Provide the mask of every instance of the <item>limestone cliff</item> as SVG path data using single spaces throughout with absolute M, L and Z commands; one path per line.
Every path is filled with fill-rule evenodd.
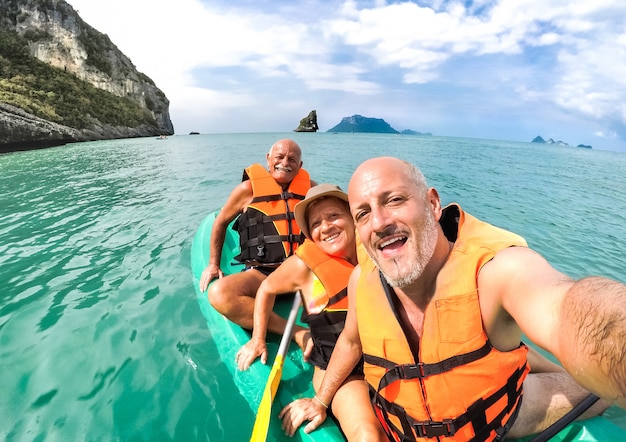
M 173 134 L 174 130 L 169 114 L 169 101 L 150 78 L 136 70 L 130 59 L 120 52 L 108 37 L 86 24 L 69 4 L 62 0 L 0 0 L 0 102 L 0 150 L 8 150 L 43 147 L 79 141 Z M 30 71 L 38 68 L 29 63 L 14 60 L 20 55 L 20 43 L 26 44 L 29 56 L 55 68 L 54 81 L 42 84 L 40 79 Z M 63 114 L 62 100 L 76 100 L 82 113 L 79 117 Z M 69 84 L 80 93 L 88 88 L 98 91 L 86 93 L 83 97 L 74 97 L 75 93 L 67 93 L 59 99 L 60 92 L 54 86 Z M 111 106 L 123 109 L 132 117 L 120 119 L 121 112 L 111 112 Z M 28 88 L 38 79 L 36 94 Z M 113 105 L 102 105 L 105 100 L 112 100 Z M 84 87 L 75 85 L 81 81 L 89 84 Z M 108 112 L 99 108 L 108 107 Z

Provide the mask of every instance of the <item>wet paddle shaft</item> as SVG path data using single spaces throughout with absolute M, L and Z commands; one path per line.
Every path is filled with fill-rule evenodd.
M 278 351 L 265 387 L 264 393 L 258 408 L 255 422 L 250 442 L 265 442 L 271 417 L 272 404 L 281 379 L 284 360 L 290 343 L 298 311 L 301 304 L 301 297 L 299 292 L 296 292 L 293 303 L 283 335 L 281 339 Z

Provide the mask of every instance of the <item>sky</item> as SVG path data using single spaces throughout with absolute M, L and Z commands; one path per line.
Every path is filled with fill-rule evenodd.
M 445 136 L 531 141 L 537 135 L 574 145 L 585 144 L 597 149 L 626 152 L 626 5 L 623 0 L 485 0 L 470 1 L 244 0 L 68 0 L 84 21 L 107 36 L 145 74 L 153 80 L 170 101 L 170 115 L 176 133 L 291 132 L 310 111 L 316 109 L 320 131 L 328 131 L 345 117 L 356 114 L 385 120 L 396 130 L 410 129 Z

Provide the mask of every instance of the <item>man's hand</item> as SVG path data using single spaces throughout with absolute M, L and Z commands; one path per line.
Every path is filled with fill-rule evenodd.
M 292 402 L 282 409 L 278 417 L 283 420 L 282 427 L 286 435 L 293 436 L 300 425 L 309 420 L 303 431 L 308 434 L 322 424 L 326 418 L 327 414 L 326 408 L 319 401 L 314 398 L 303 398 Z
M 209 264 L 202 273 L 199 286 L 201 292 L 206 291 L 211 281 L 217 278 L 221 278 L 224 276 L 223 273 L 219 267 L 214 265 Z

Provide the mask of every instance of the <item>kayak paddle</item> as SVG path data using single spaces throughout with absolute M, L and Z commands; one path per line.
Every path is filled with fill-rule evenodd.
M 271 417 L 272 404 L 281 379 L 284 360 L 289 346 L 298 311 L 301 304 L 301 297 L 299 292 L 296 292 L 293 303 L 282 338 L 280 342 L 279 348 L 266 384 L 262 399 L 259 405 L 255 422 L 250 442 L 265 442 Z

